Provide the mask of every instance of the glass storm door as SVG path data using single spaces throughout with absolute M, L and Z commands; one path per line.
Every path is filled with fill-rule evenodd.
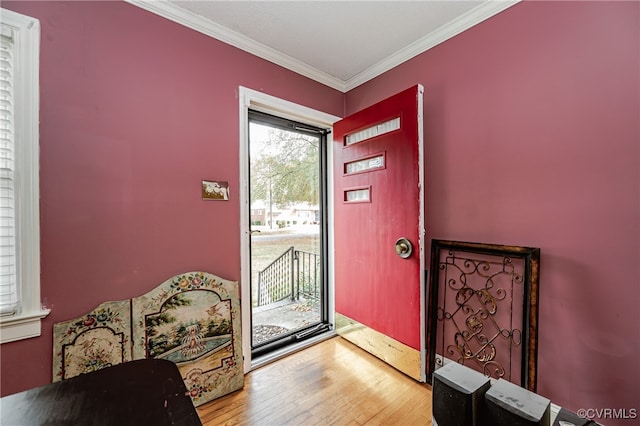
M 328 329 L 325 276 L 325 195 L 324 174 L 326 136 L 323 130 L 255 111 L 249 111 L 249 118 L 251 261 L 251 327 L 252 356 L 258 356 L 310 337 Z
M 422 86 L 415 86 L 333 124 L 334 179 L 336 328 L 339 334 L 419 381 L 425 381 L 425 305 L 423 197 L 423 174 L 421 161 L 422 147 Z

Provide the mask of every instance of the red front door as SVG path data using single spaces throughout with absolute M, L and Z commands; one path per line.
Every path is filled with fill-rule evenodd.
M 333 127 L 335 244 L 335 291 L 336 321 L 338 333 L 418 380 L 425 380 L 424 360 L 425 352 L 424 326 L 425 322 L 424 278 L 422 168 L 420 160 L 422 149 L 422 86 L 415 86 L 335 123 Z

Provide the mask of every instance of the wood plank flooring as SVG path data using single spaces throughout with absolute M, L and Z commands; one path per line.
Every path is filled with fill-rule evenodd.
M 345 425 L 349 426 L 366 425 L 394 425 L 409 426 L 418 425 L 431 426 L 431 386 L 417 382 L 342 338 L 335 337 L 255 370 L 245 376 L 245 385 L 243 389 L 199 407 L 197 412 L 205 426 L 222 425 L 248 425 L 269 426 L 292 425 Z

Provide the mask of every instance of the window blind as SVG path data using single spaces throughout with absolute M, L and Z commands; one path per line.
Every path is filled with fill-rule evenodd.
M 15 47 L 13 33 L 10 28 L 3 25 L 0 37 L 0 315 L 10 315 L 16 313 L 19 303 L 19 297 L 16 279 L 16 242 L 15 199 L 14 195 L 15 183 L 15 134 L 14 95 Z

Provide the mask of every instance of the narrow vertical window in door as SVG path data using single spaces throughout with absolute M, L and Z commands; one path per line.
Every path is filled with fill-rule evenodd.
M 252 356 L 259 356 L 315 335 L 328 329 L 325 241 L 326 192 L 325 175 L 326 131 L 263 113 L 249 110 L 249 156 L 251 249 L 251 338 Z

